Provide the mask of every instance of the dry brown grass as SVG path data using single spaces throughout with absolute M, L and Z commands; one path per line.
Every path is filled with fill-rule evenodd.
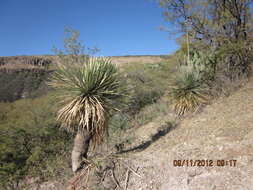
M 111 57 L 112 59 L 112 63 L 118 64 L 135 63 L 148 63 L 146 64 L 153 63 L 157 63 L 163 61 L 164 61 L 165 58 L 164 58 L 160 56 L 115 56 Z

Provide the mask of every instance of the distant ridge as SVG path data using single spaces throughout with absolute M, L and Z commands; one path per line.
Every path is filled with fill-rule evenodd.
M 107 56 L 97 56 L 100 57 L 170 57 L 171 55 L 162 54 L 158 55 L 151 55 L 145 54 L 147 55 L 143 54 L 145 55 L 123 55 Z M 0 58 L 18 57 L 33 57 L 31 56 L 36 57 L 54 57 L 58 55 L 53 55 L 47 54 L 49 55 L 21 55 L 5 56 L 0 56 Z
M 60 60 L 58 58 L 56 55 L 33 55 L 31 56 L 27 55 L 24 55 L 20 56 L 0 56 L 0 69 L 7 65 L 10 67 L 14 69 L 16 65 L 19 69 L 22 64 L 26 68 L 27 64 L 31 63 L 30 65 L 36 66 L 38 64 L 36 63 L 39 59 L 41 62 L 47 62 L 46 66 L 47 65 L 51 65 Z M 113 63 L 117 64 L 134 63 L 155 63 L 163 61 L 171 56 L 169 55 L 124 55 L 122 56 L 106 56 L 104 57 L 109 57 L 111 58 Z
M 54 65 L 59 61 L 58 57 L 54 55 L 40 55 L 36 56 L 4 56 L 0 57 L 0 102 L 3 101 L 11 102 L 23 98 L 35 97 L 41 95 L 46 94 L 48 90 L 46 83 L 46 81 L 50 75 L 55 69 Z M 114 64 L 120 67 L 125 65 L 129 63 L 141 63 L 148 64 L 159 63 L 165 61 L 170 56 L 162 55 L 127 55 L 123 56 L 108 56 Z

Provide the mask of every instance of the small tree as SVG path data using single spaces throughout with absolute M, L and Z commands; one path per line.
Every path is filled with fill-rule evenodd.
M 166 20 L 177 26 L 181 32 L 186 32 L 187 28 L 188 28 L 190 36 L 193 40 L 200 40 L 207 45 L 211 45 L 216 47 L 221 45 L 227 40 L 246 40 L 252 32 L 252 25 L 250 25 L 252 18 L 250 7 L 253 2 L 252 0 L 159 0 L 160 4 L 164 9 L 164 13 Z
M 251 71 L 252 57 L 252 38 L 253 34 L 252 15 L 252 8 L 253 0 L 158 0 L 161 6 L 164 10 L 164 14 L 167 21 L 175 25 L 179 30 L 181 32 L 185 33 L 183 37 L 187 38 L 187 47 L 188 47 L 190 37 L 191 41 L 191 49 L 194 48 L 199 51 L 203 51 L 207 54 L 213 53 L 218 58 L 215 67 L 215 76 L 216 82 L 223 78 L 228 81 L 233 82 L 236 80 L 249 75 Z M 188 62 L 189 60 L 189 48 L 187 48 Z M 185 52 L 186 48 L 182 47 Z
M 116 109 L 115 102 L 117 100 L 123 95 L 118 71 L 115 66 L 111 63 L 109 59 L 101 58 L 94 58 L 84 54 L 79 50 L 83 48 L 77 40 L 78 35 L 72 35 L 72 37 L 65 41 L 65 48 L 70 49 L 69 55 L 65 55 L 61 54 L 63 58 L 57 65 L 57 69 L 53 75 L 50 85 L 57 90 L 64 106 L 58 111 L 58 120 L 61 124 L 61 126 L 71 132 L 76 134 L 72 154 L 72 168 L 73 172 L 77 172 L 83 165 L 82 159 L 87 157 L 87 153 L 91 144 L 93 145 L 93 148 L 102 143 L 107 134 L 109 115 L 110 110 Z

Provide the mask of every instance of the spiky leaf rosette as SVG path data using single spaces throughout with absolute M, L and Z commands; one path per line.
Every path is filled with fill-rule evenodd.
M 58 111 L 58 119 L 61 123 L 61 126 L 72 132 L 87 132 L 92 134 L 92 143 L 94 147 L 102 142 L 107 132 L 108 124 L 109 110 L 117 108 L 113 104 L 116 100 L 122 96 L 121 85 L 118 72 L 116 68 L 109 59 L 101 58 L 89 58 L 83 63 L 72 64 L 64 63 L 59 63 L 57 70 L 52 77 L 52 79 L 49 84 L 59 92 L 61 101 L 65 105 Z
M 204 84 L 201 80 L 201 75 L 199 71 L 194 69 L 194 65 L 188 65 L 184 66 L 181 66 L 179 74 L 171 87 L 171 95 L 173 99 L 174 103 L 174 109 L 178 115 L 182 115 L 186 113 L 188 111 L 196 109 L 199 105 L 207 103 L 209 98 L 208 95 L 208 86 Z

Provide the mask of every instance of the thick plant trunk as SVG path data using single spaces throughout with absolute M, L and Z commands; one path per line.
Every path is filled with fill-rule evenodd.
M 91 136 L 91 135 L 87 133 L 86 134 L 80 133 L 82 132 L 77 132 L 77 133 L 74 140 L 74 146 L 72 152 L 72 170 L 74 173 L 81 169 L 83 165 L 82 160 L 83 158 L 87 158 L 87 154 L 89 147 Z

